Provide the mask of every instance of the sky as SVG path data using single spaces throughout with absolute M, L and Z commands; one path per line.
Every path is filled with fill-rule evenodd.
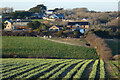
M 118 11 L 118 4 L 119 0 L 97 0 L 99 1 L 95 0 L 0 0 L 0 7 L 13 7 L 15 11 L 16 10 L 28 10 L 33 7 L 34 7 L 39 4 L 43 4 L 48 7 L 47 8 L 47 9 L 62 8 L 67 9 L 80 8 L 85 7 L 89 9 L 89 10 L 102 11 Z

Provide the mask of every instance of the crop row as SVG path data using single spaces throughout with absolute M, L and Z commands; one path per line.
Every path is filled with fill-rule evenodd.
M 16 69 L 14 69 L 10 71 L 8 69 L 8 72 L 2 73 L 2 77 L 4 78 L 8 78 L 12 76 L 14 76 L 21 73 L 25 72 L 40 66 L 46 64 L 50 63 L 52 61 L 47 61 L 49 62 L 43 62 L 39 63 L 33 62 L 31 62 L 35 64 L 31 65 L 28 65 L 24 64 L 27 65 Z
M 69 72 L 67 74 L 64 78 L 68 79 L 71 78 L 72 75 L 77 71 L 78 71 L 78 68 L 83 64 L 89 60 L 84 60 L 86 61 L 81 62 L 76 66 Z
M 112 74 L 114 77 L 115 75 L 117 79 L 120 75 L 120 73 L 117 67 L 111 62 L 108 63 L 110 64 L 112 70 Z
M 93 65 L 92 70 L 90 74 L 89 78 L 93 78 L 94 79 L 96 75 L 97 71 L 97 68 L 99 60 L 96 60 L 94 64 Z
M 43 73 L 52 68 L 63 63 L 67 63 L 65 61 L 62 61 L 54 63 L 47 67 L 41 70 L 27 76 L 25 77 L 28 78 L 36 78 L 36 76 L 41 75 L 39 74 Z
M 17 78 L 21 78 L 29 76 L 34 73 L 39 71 L 50 66 L 50 64 L 48 64 L 43 66 L 42 66 L 32 70 L 23 74 L 19 76 L 17 76 Z M 57 63 L 62 63 L 60 62 L 67 63 L 65 61 L 62 61 L 58 62 L 54 62 L 54 64 Z M 69 60 L 68 62 L 70 62 Z M 52 62 L 52 64 L 53 64 L 53 63 Z
M 100 78 L 105 78 L 105 72 L 104 61 L 102 60 L 100 60 Z
M 57 73 L 50 77 L 50 78 L 54 78 L 59 77 L 60 73 L 61 74 L 68 68 L 72 65 L 76 63 L 80 62 L 79 59 L 78 61 L 74 61 L 70 63 L 57 72 Z
M 89 60 L 89 61 L 82 65 L 82 67 L 80 69 L 73 78 L 79 78 L 77 79 L 81 78 L 81 77 L 83 73 L 83 72 L 89 63 L 93 61 L 94 60 Z
M 60 71 L 61 68 L 64 69 L 63 67 L 64 67 L 69 63 L 66 63 L 62 64 L 58 66 L 54 69 L 53 69 L 49 72 L 39 78 L 48 78 L 55 73 L 59 71 L 60 73 L 59 69 Z M 75 62 L 75 61 L 74 60 L 74 62 Z
M 47 59 L 49 60 L 45 59 L 32 60 L 28 59 L 30 60 L 22 59 L 24 60 L 18 60 L 14 62 L 16 62 L 16 66 L 15 63 L 11 63 L 11 64 L 15 64 L 10 67 L 10 66 L 3 67 L 2 74 L 2 79 L 16 78 L 18 79 L 25 78 L 33 80 L 35 79 L 39 79 L 39 78 L 44 80 L 45 79 L 53 79 L 62 78 L 63 80 L 66 79 L 71 80 L 69 79 L 77 78 L 75 79 L 83 78 L 85 73 L 83 73 L 88 71 L 85 70 L 89 70 L 88 72 L 88 78 L 97 78 L 95 77 L 99 75 L 99 78 L 105 78 L 105 69 L 104 65 L 105 65 L 104 61 L 100 60 L 96 60 L 90 59 L 92 60 L 78 59 Z M 99 73 L 97 72 L 98 68 L 98 66 L 100 67 L 99 72 Z M 91 65 L 90 67 L 92 67 L 90 70 L 89 67 L 89 65 Z M 13 62 L 12 60 L 9 62 Z M 17 64 L 22 63 L 19 65 Z M 6 64 L 5 61 L 4 63 L 5 64 Z M 99 63 L 100 61 L 100 65 Z M 4 58 L 3 60 L 4 61 Z M 8 60 L 5 60 L 6 61 Z

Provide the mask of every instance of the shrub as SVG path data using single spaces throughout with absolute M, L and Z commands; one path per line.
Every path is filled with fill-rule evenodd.
M 104 39 L 101 38 L 97 36 L 93 33 L 88 33 L 86 36 L 86 40 L 95 48 L 98 54 L 102 60 L 106 60 L 111 59 L 112 55 L 112 51 L 105 42 Z

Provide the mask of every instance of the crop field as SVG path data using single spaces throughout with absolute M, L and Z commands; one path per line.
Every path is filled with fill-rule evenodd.
M 16 79 L 14 78 L 21 79 L 32 79 L 30 80 L 39 79 L 53 79 L 51 80 L 59 78 L 62 79 L 71 79 L 69 80 L 75 79 L 86 78 L 86 79 L 90 78 L 94 79 L 95 78 L 97 79 L 102 78 L 106 78 L 106 74 L 104 65 L 105 65 L 103 61 L 102 60 L 84 59 L 34 59 L 36 58 L 32 59 L 28 59 L 22 58 L 23 59 L 15 58 L 17 59 L 13 58 L 9 59 L 11 58 L 7 59 L 2 59 L 2 66 L 0 68 L 2 68 L 2 79 Z
M 115 78 L 120 78 L 120 61 L 109 61 L 110 67 L 111 65 L 112 73 L 112 74 L 110 75 L 115 76 Z
M 83 47 L 79 46 L 71 45 L 60 43 L 49 41 L 39 37 L 23 37 L 7 36 L 3 36 L 2 39 L 2 57 L 5 58 L 13 57 L 22 58 L 26 58 L 30 57 L 29 58 L 33 57 L 42 58 L 40 57 L 45 58 L 72 58 L 89 59 L 97 59 L 100 57 L 97 54 L 96 50 L 92 48 Z

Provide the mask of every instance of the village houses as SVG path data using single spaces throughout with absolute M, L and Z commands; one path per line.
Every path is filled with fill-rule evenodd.
M 31 21 L 20 21 L 22 20 L 17 21 L 7 20 L 4 22 L 5 26 L 4 30 L 23 30 L 27 29 L 27 23 L 29 22 L 33 22 Z

